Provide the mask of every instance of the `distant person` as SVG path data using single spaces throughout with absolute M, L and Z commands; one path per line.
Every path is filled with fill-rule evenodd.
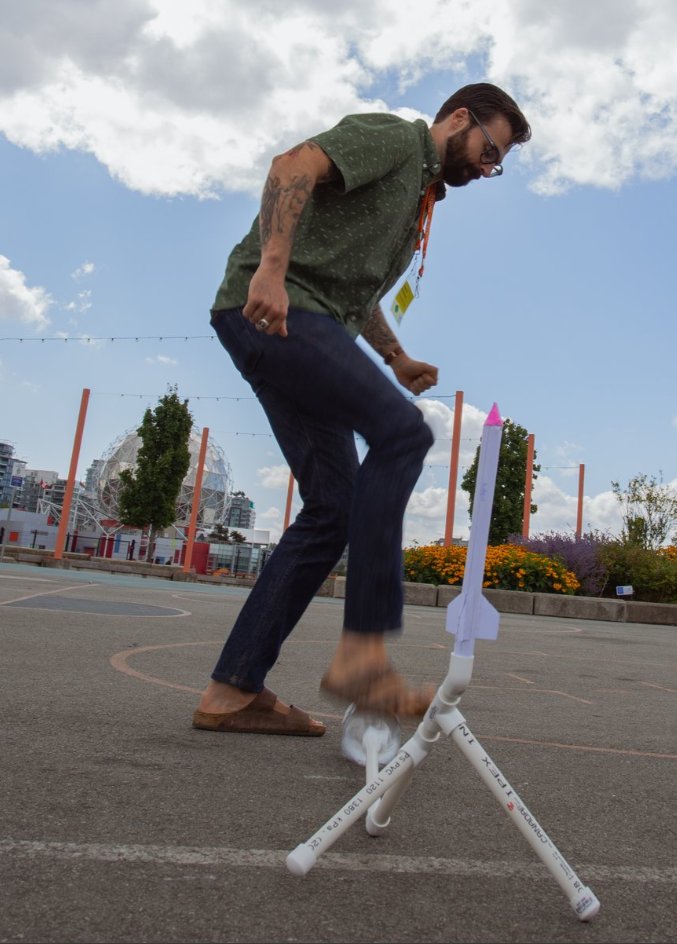
M 417 255 L 422 266 L 434 203 L 444 198 L 446 186 L 461 187 L 476 179 L 498 177 L 509 149 L 530 139 L 530 126 L 512 98 L 495 86 L 483 83 L 462 87 L 442 105 L 432 125 L 383 113 L 351 115 L 274 159 L 264 187 L 260 211 L 248 235 L 233 249 L 212 309 L 212 325 L 235 365 L 258 397 L 299 489 L 304 506 L 278 544 L 241 609 L 193 717 L 193 726 L 207 730 L 320 736 L 326 725 L 282 701 L 265 687 L 266 676 L 277 661 L 282 645 L 349 544 L 343 632 L 320 686 L 324 692 L 347 704 L 419 718 L 431 703 L 432 688 L 412 689 L 390 663 L 385 636 L 401 629 L 403 609 L 402 537 L 404 512 L 434 438 L 421 412 L 403 392 L 420 395 L 438 383 L 438 368 L 405 354 L 378 304 Z M 354 340 L 362 336 L 394 372 L 398 389 Z M 365 439 L 369 451 L 360 465 L 353 434 Z

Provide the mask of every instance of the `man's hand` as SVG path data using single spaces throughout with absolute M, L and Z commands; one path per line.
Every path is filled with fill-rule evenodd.
M 399 383 L 412 393 L 418 396 L 438 383 L 438 368 L 425 362 L 411 359 L 407 354 L 401 353 L 391 363 L 392 368 Z
M 243 315 L 248 320 L 259 330 L 271 335 L 277 334 L 287 338 L 287 313 L 289 305 L 289 300 L 285 285 L 284 274 L 280 277 L 273 274 L 265 267 L 261 265 L 254 274 L 249 285 L 248 299 L 243 309 Z

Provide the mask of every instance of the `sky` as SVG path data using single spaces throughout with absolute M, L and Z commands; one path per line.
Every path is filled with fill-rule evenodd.
M 611 485 L 645 473 L 677 488 L 677 398 L 675 378 L 677 272 L 674 231 L 677 209 L 677 5 L 671 0 L 382 0 L 287 0 L 37 0 L 0 0 L 0 440 L 10 442 L 29 468 L 68 473 L 83 389 L 91 392 L 77 472 L 79 478 L 173 386 L 187 400 L 198 432 L 206 427 L 231 467 L 233 483 L 255 501 L 256 526 L 280 537 L 290 474 L 257 401 L 213 336 L 208 316 L 230 251 L 251 226 L 272 156 L 352 113 L 386 111 L 431 122 L 441 102 L 467 82 L 492 81 L 515 97 L 532 126 L 533 140 L 507 157 L 503 176 L 451 191 L 436 209 L 420 293 L 398 327 L 388 312 L 394 291 L 382 302 L 390 323 L 408 354 L 439 366 L 439 386 L 417 401 L 436 437 L 405 515 L 405 544 L 436 541 L 445 531 L 455 393 L 463 393 L 460 464 L 454 507 L 454 538 L 468 536 L 467 494 L 459 487 L 492 404 L 534 436 L 538 473 L 529 533 L 575 532 L 580 471 L 584 467 L 583 530 L 618 534 L 622 519 Z

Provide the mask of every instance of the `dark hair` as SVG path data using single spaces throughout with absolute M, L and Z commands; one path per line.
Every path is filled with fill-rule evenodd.
M 526 119 L 515 102 L 506 92 L 494 85 L 487 83 L 477 83 L 464 86 L 453 94 L 440 108 L 433 122 L 437 124 L 457 109 L 464 107 L 471 111 L 480 121 L 485 122 L 491 120 L 497 113 L 502 115 L 509 121 L 512 131 L 512 144 L 524 144 L 531 138 L 531 129 Z

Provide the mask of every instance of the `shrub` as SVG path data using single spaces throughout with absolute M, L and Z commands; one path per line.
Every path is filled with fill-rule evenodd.
M 677 603 L 677 554 L 674 548 L 665 548 L 655 551 L 619 542 L 610 542 L 600 547 L 599 551 L 601 560 L 608 573 L 608 595 L 614 594 L 616 585 L 632 585 L 635 599 L 647 602 L 660 602 Z
M 601 595 L 607 584 L 608 577 L 606 569 L 599 552 L 601 547 L 610 542 L 611 538 L 596 532 L 587 533 L 578 538 L 574 535 L 557 533 L 553 531 L 536 535 L 527 539 L 515 535 L 510 538 L 511 543 L 522 546 L 532 551 L 560 561 L 570 571 L 574 573 L 580 585 L 579 594 L 590 596 Z
M 487 547 L 483 584 L 485 588 L 573 594 L 580 586 L 575 574 L 566 569 L 562 562 L 513 544 Z M 454 545 L 447 547 L 436 545 L 408 547 L 404 552 L 404 573 L 406 581 L 455 585 L 462 583 L 466 557 L 466 548 Z

